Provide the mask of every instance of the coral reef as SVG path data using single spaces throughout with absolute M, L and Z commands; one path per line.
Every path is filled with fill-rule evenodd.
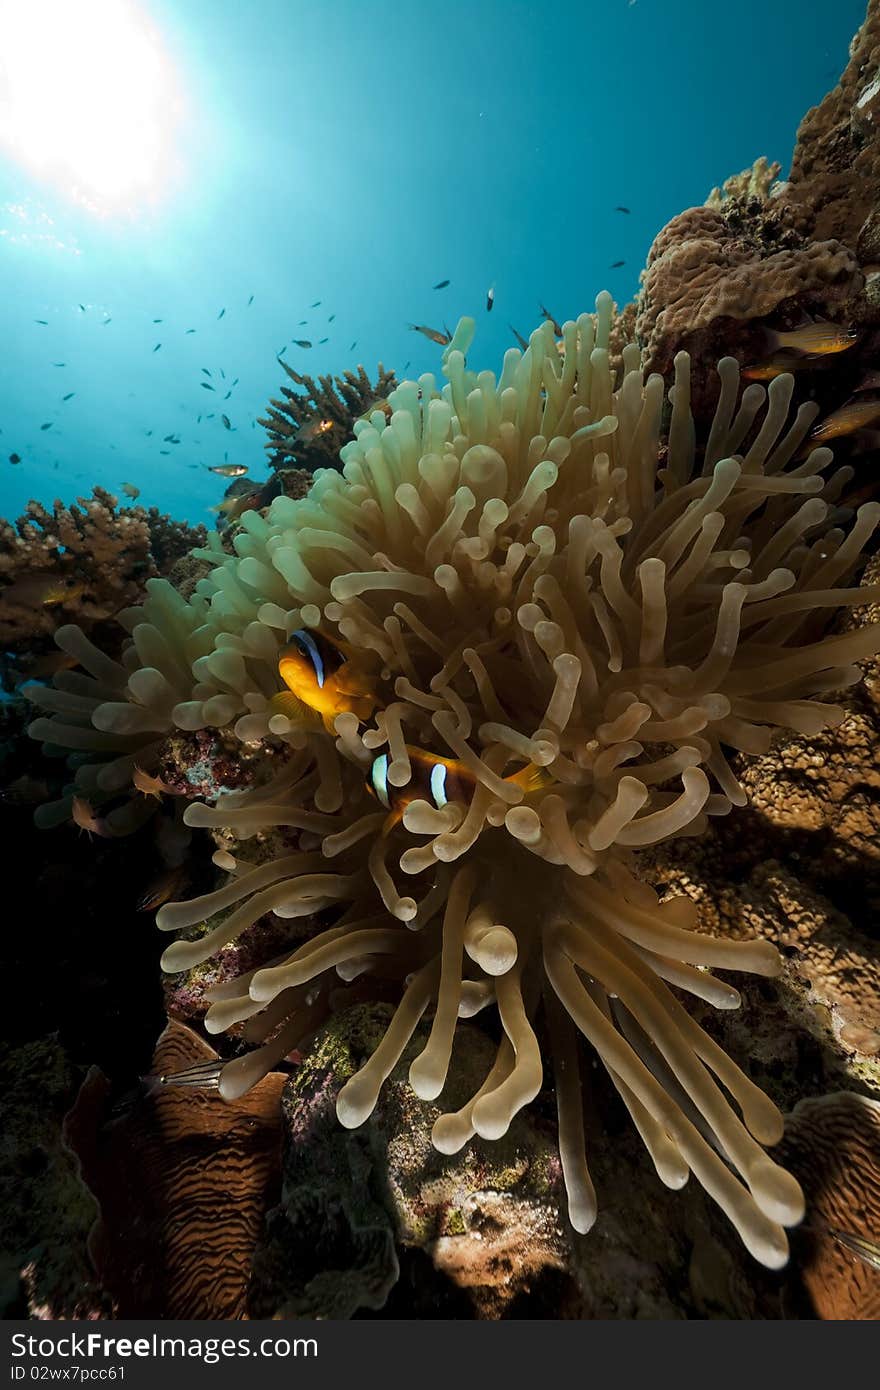
M 678 215 L 659 233 L 650 250 L 639 299 L 635 333 L 644 346 L 650 371 L 669 372 L 677 351 L 684 350 L 705 361 L 713 361 L 723 343 L 730 347 L 733 331 L 740 337 L 744 361 L 762 355 L 759 341 L 749 337 L 748 328 L 755 323 L 794 306 L 833 318 L 846 315 L 864 280 L 854 251 L 834 239 L 815 241 L 783 202 L 754 200 L 760 210 L 744 218 L 741 201 L 735 197 L 715 207 L 692 208 Z
M 669 371 L 676 351 L 685 349 L 705 361 L 713 360 L 722 344 L 742 361 L 753 359 L 760 340 L 754 332 L 766 318 L 786 328 L 806 316 L 827 318 L 873 330 L 880 324 L 880 73 L 880 3 L 870 0 L 865 22 L 853 41 L 849 62 L 837 86 L 802 120 L 788 181 L 774 182 L 779 167 L 763 158 L 710 193 L 706 206 L 685 210 L 661 230 L 650 251 L 638 303 L 636 330 L 650 370 Z M 876 333 L 869 332 L 858 359 L 871 366 L 876 356 Z M 704 400 L 698 383 L 694 407 L 700 415 Z
M 788 1119 L 782 1149 L 787 1164 L 800 1176 L 809 1199 L 808 1218 L 797 1234 L 800 1278 L 818 1316 L 830 1320 L 877 1319 L 880 1315 L 880 1270 L 864 1256 L 873 1244 L 875 1251 L 880 1219 L 880 1102 L 858 1094 L 839 1092 L 800 1101 Z
M 416 1316 L 500 1317 L 547 1273 L 554 1275 L 567 1265 L 568 1243 L 559 1216 L 561 1176 L 553 1145 L 528 1116 L 520 1115 L 500 1144 L 475 1140 L 464 1155 L 449 1158 L 431 1147 L 431 1129 L 441 1111 L 417 1101 L 406 1081 L 408 1067 L 427 1040 L 427 1025 L 420 1026 L 392 1073 L 369 1125 L 351 1134 L 336 1123 L 334 1100 L 340 1086 L 378 1046 L 394 1012 L 390 1005 L 357 1006 L 322 1029 L 286 1087 L 284 1098 L 284 1174 L 280 1205 L 269 1214 L 265 1240 L 257 1253 L 250 1299 L 253 1316 L 348 1317 L 360 1308 L 383 1308 L 401 1279 L 400 1261 L 411 1263 L 421 1253 L 423 1304 Z M 464 1103 L 492 1064 L 492 1043 L 480 1031 L 465 1024 L 456 1043 L 454 1103 Z
M 0 642 L 3 648 L 2 674 L 8 689 L 23 679 L 52 675 L 60 663 L 50 640 L 59 625 L 74 620 L 86 632 L 98 630 L 103 645 L 113 644 L 114 625 L 107 622 L 120 610 L 143 599 L 145 581 L 160 572 L 166 572 L 174 562 L 205 539 L 204 528 L 192 528 L 152 509 L 117 507 L 116 497 L 96 486 L 90 498 L 81 498 L 69 508 L 57 500 L 51 511 L 34 501 L 16 522 L 0 521 Z
M 641 301 L 617 315 L 604 297 L 553 345 L 545 328 L 494 377 L 466 370 L 467 324 L 444 357 L 448 385 L 405 383 L 366 420 L 366 377 L 350 410 L 331 378 L 296 377 L 268 414 L 274 478 L 232 488 L 219 533 L 128 600 L 119 625 L 93 623 L 59 603 L 61 670 L 31 731 L 53 758 L 17 743 L 20 703 L 3 709 L 6 846 L 29 880 L 33 918 L 50 924 L 71 884 L 90 909 L 46 933 L 12 932 L 10 979 L 40 980 L 39 990 L 12 990 L 10 1027 L 37 1042 L 16 1055 L 12 1164 L 26 1195 L 7 1272 L 12 1315 L 265 1316 L 876 1318 L 877 1114 L 880 1083 L 876 910 L 880 897 L 876 631 L 880 572 L 870 560 L 860 591 L 844 590 L 873 541 L 875 479 L 868 435 L 810 451 L 810 423 L 856 391 L 879 346 L 880 252 L 876 105 L 880 6 L 873 0 L 841 84 L 804 120 L 789 182 L 761 159 L 659 234 Z M 278 659 L 299 628 L 334 644 L 368 681 L 377 709 L 314 720 L 285 704 Z M 166 953 L 165 1008 L 215 1041 L 172 1023 L 151 1066 L 162 1074 L 206 1060 L 221 1091 L 139 1084 L 160 1022 L 154 943 L 132 899 L 164 900 L 144 853 L 165 864 L 189 856 L 159 925 L 181 935 Z M 739 391 L 737 364 L 760 362 L 768 332 L 824 317 L 859 327 L 858 345 L 826 364 Z M 87 840 L 66 825 L 74 793 L 89 797 L 112 839 Z M 36 819 L 56 828 L 51 855 L 28 830 L 21 807 L 48 799 Z M 68 1057 L 96 1060 L 64 1130 L 81 1172 L 58 1136 L 80 1075 Z M 418 774 L 449 759 L 446 806 Z M 131 786 L 135 767 L 162 783 L 153 796 Z M 583 1071 L 571 1018 L 593 1043 Z M 708 970 L 736 968 L 736 990 Z
M 380 407 L 397 384 L 394 375 L 379 364 L 375 383 L 371 383 L 362 365 L 337 377 L 330 375 L 319 377 L 317 385 L 311 376 L 298 373 L 279 357 L 279 364 L 288 376 L 301 390 L 295 391 L 286 386 L 281 387 L 281 399 L 271 398 L 266 417 L 257 421 L 268 431 L 269 467 L 283 472 L 305 469 L 311 474 L 318 468 L 339 468 L 339 448 L 352 437 L 354 423 L 373 409 Z M 289 487 L 285 486 L 286 495 L 292 495 Z
M 217 1056 L 193 1031 L 172 1020 L 159 1039 L 152 1065 L 152 1077 L 108 1110 L 109 1083 L 95 1067 L 86 1078 L 66 1123 L 67 1142 L 77 1154 L 84 1178 L 99 1207 L 89 1237 L 90 1254 L 102 1286 L 112 1298 L 116 1317 L 238 1318 L 246 1315 L 246 1293 L 255 1244 L 279 1165 L 280 1095 L 285 1078 L 275 1073 L 233 1105 L 222 1101 L 215 1092 L 162 1087 L 157 1078 Z
M 701 830 L 747 800 L 723 748 L 766 754 L 774 725 L 809 734 L 841 724 L 846 711 L 815 697 L 858 681 L 856 662 L 878 649 L 875 624 L 821 640 L 823 611 L 877 600 L 877 589 L 844 589 L 880 514 L 867 504 L 846 536 L 832 507 L 846 476 L 830 472 L 831 450 L 803 448 L 816 407 L 791 408 L 795 381 L 789 374 L 740 394 L 736 361 L 718 364 L 717 406 L 707 437 L 698 439 L 689 407 L 690 361 L 678 353 L 667 425 L 662 377 L 643 377 L 638 349 L 624 348 L 621 384 L 609 372 L 610 297 L 599 296 L 596 313 L 564 325 L 562 356 L 547 325 L 533 332 L 527 352 L 509 351 L 500 382 L 464 366 L 472 325 L 463 320 L 443 359 L 449 384 L 439 393 L 428 375 L 391 393 L 392 420 L 376 411 L 343 450 L 344 476 L 324 470 L 304 500 L 275 499 L 266 517 L 246 512 L 230 553 L 214 544 L 199 555 L 216 563 L 186 604 L 154 581 L 147 611 L 128 616 L 134 642 L 115 666 L 68 628 L 61 637 L 87 669 L 76 694 L 66 680 L 32 733 L 57 745 L 107 750 L 108 763 L 80 767 L 76 779 L 117 784 L 142 741 L 177 728 L 231 727 L 242 743 L 289 743 L 293 758 L 266 759 L 262 782 L 185 811 L 187 826 L 225 827 L 240 841 L 275 825 L 299 831 L 299 842 L 268 860 L 222 855 L 230 879 L 210 895 L 160 908 L 159 926 L 186 934 L 162 956 L 171 973 L 199 966 L 271 912 L 281 920 L 329 912 L 331 925 L 274 963 L 212 988 L 205 1027 L 216 1033 L 239 1023 L 256 1050 L 232 1058 L 220 1074 L 221 1094 L 241 1095 L 347 999 L 341 981 L 389 982 L 404 992 L 384 1040 L 336 1098 L 343 1125 L 363 1124 L 425 1009 L 435 1007 L 431 1036 L 409 1071 L 417 1096 L 432 1101 L 446 1083 L 457 1015 L 497 1003 L 505 1035 L 487 1077 L 470 1101 L 433 1125 L 435 1146 L 452 1154 L 477 1134 L 496 1140 L 540 1089 L 543 1075 L 537 1017 L 543 991 L 556 1078 L 561 1151 L 572 1224 L 589 1230 L 597 1204 L 585 1163 L 574 1023 L 596 1048 L 666 1184 L 678 1188 L 693 1170 L 760 1261 L 777 1268 L 788 1254 L 783 1228 L 803 1213 L 799 1187 L 762 1152 L 782 1135 L 780 1113 L 680 1006 L 668 983 L 728 1010 L 739 994 L 698 967 L 714 965 L 776 975 L 781 962 L 768 944 L 700 935 L 687 897 L 663 901 L 634 874 L 636 849 Z M 353 712 L 337 713 L 330 733 L 279 712 L 277 663 L 291 632 L 306 626 L 344 642 L 349 662 L 370 674 L 379 710 L 365 728 Z M 413 748 L 430 757 L 452 754 L 468 792 L 432 805 L 416 792 L 389 823 L 364 786 L 372 763 L 382 761 L 386 804 L 413 779 Z M 512 762 L 535 770 L 525 787 L 504 774 Z M 713 1076 L 743 1109 L 738 1118 Z

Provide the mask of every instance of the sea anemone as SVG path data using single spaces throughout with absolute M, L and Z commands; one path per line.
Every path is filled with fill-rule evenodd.
M 638 875 L 638 848 L 693 834 L 746 801 L 726 751 L 765 753 L 775 726 L 809 732 L 841 722 L 844 709 L 818 698 L 860 679 L 855 663 L 880 649 L 880 625 L 821 636 L 829 612 L 878 600 L 880 588 L 846 588 L 880 512 L 865 504 L 845 535 L 835 505 L 849 472 L 831 469 L 832 451 L 805 445 L 817 407 L 792 408 L 792 376 L 740 390 L 736 360 L 718 362 L 718 404 L 706 439 L 698 442 L 689 404 L 690 361 L 680 352 L 668 396 L 661 376 L 643 377 L 639 348 L 626 346 L 618 385 L 609 366 L 610 296 L 599 295 L 595 314 L 565 324 L 560 345 L 547 322 L 505 357 L 501 378 L 465 367 L 474 323 L 463 319 L 443 357 L 447 384 L 438 392 L 433 375 L 402 383 L 341 452 L 343 471 L 320 471 L 305 499 L 276 498 L 266 515 L 245 513 L 230 556 L 212 544 L 213 571 L 195 587 L 196 626 L 151 595 L 166 646 L 150 645 L 149 699 L 182 728 L 229 722 L 242 741 L 266 745 L 268 774 L 262 784 L 186 809 L 187 825 L 226 828 L 240 841 L 282 827 L 299 841 L 265 857 L 216 856 L 230 876 L 214 893 L 161 908 L 158 926 L 185 934 L 163 953 L 163 968 L 177 973 L 208 960 L 269 913 L 330 923 L 283 957 L 213 989 L 205 1027 L 214 1034 L 239 1025 L 254 1049 L 226 1063 L 218 1084 L 229 1099 L 248 1089 L 348 998 L 390 988 L 400 1001 L 380 1046 L 338 1093 L 337 1114 L 345 1127 L 363 1124 L 424 1013 L 434 1014 L 428 1042 L 409 1070 L 418 1097 L 439 1097 L 450 1065 L 457 1019 L 495 1005 L 503 1031 L 493 1067 L 469 1104 L 435 1122 L 434 1145 L 453 1154 L 474 1135 L 496 1139 L 543 1085 L 542 1038 L 554 1064 L 562 1166 L 573 1227 L 589 1230 L 597 1205 L 585 1158 L 578 1033 L 596 1050 L 667 1186 L 681 1187 L 691 1171 L 729 1217 L 754 1257 L 774 1269 L 787 1260 L 785 1227 L 802 1219 L 800 1186 L 763 1151 L 782 1137 L 781 1113 L 687 1012 L 679 998 L 688 992 L 721 1009 L 736 1008 L 740 996 L 710 968 L 778 975 L 781 958 L 768 942 L 719 940 L 698 932 L 696 906 L 681 896 L 663 901 Z M 331 732 L 280 713 L 278 658 L 294 631 L 316 629 L 373 672 L 376 714 L 338 713 Z M 454 760 L 470 793 L 441 805 L 415 799 L 393 823 L 367 790 L 371 766 L 383 755 L 387 797 L 411 782 L 413 753 Z M 125 733 L 131 726 L 117 698 L 89 715 L 96 726 Z M 174 706 L 169 699 L 192 649 L 196 687 Z M 509 775 L 524 766 L 542 771 L 529 786 Z

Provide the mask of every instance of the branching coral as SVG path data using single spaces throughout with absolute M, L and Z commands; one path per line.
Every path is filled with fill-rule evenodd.
M 269 442 L 264 446 L 270 452 L 269 463 L 273 469 L 282 470 L 305 468 L 312 472 L 321 467 L 338 468 L 339 447 L 352 436 L 354 422 L 379 401 L 385 400 L 396 384 L 393 372 L 387 372 L 380 362 L 375 384 L 371 383 L 363 367 L 336 377 L 330 375 L 319 377 L 317 385 L 311 376 L 298 373 L 280 358 L 280 364 L 290 379 L 305 390 L 294 391 L 284 385 L 281 389 L 283 399 L 271 398 L 266 417 L 258 421 L 269 432 Z
M 398 991 L 399 1003 L 382 1042 L 337 1096 L 343 1125 L 363 1124 L 422 1015 L 434 1012 L 428 1040 L 409 1070 L 414 1091 L 431 1100 L 444 1090 L 457 1018 L 496 1005 L 503 1030 L 495 1061 L 476 1095 L 433 1127 L 435 1146 L 452 1154 L 475 1134 L 496 1139 L 542 1086 L 543 1013 L 556 1082 L 561 1156 L 573 1225 L 587 1231 L 597 1210 L 585 1157 L 577 1032 L 596 1049 L 666 1185 L 680 1187 L 692 1171 L 733 1222 L 752 1254 L 774 1268 L 787 1259 L 785 1227 L 803 1215 L 799 1185 L 763 1153 L 782 1136 L 781 1114 L 682 1007 L 682 992 L 730 1010 L 740 996 L 710 968 L 778 974 L 779 954 L 763 941 L 721 941 L 700 933 L 691 901 L 660 898 L 638 875 L 638 848 L 702 829 L 746 800 L 726 751 L 766 752 L 776 725 L 806 732 L 839 723 L 844 712 L 821 696 L 860 679 L 856 662 L 880 648 L 878 626 L 822 638 L 825 616 L 837 608 L 876 601 L 880 588 L 845 588 L 880 517 L 880 505 L 863 505 L 848 535 L 834 506 L 848 472 L 832 469 L 832 451 L 804 446 L 817 407 L 792 408 L 792 376 L 740 392 L 737 362 L 720 361 L 715 419 L 699 446 L 689 403 L 690 361 L 680 352 L 668 397 L 660 375 L 645 380 L 637 347 L 624 348 L 619 385 L 608 366 L 612 300 L 601 294 L 596 313 L 565 324 L 561 354 L 546 323 L 532 334 L 527 352 L 508 351 L 500 379 L 465 367 L 473 321 L 463 320 L 445 354 L 442 392 L 429 373 L 394 390 L 391 419 L 377 410 L 342 451 L 343 472 L 321 471 L 305 499 L 276 498 L 266 516 L 246 512 L 231 556 L 211 542 L 212 569 L 186 605 L 155 589 L 149 624 L 136 623 L 124 671 L 105 671 L 100 654 L 77 644 L 93 685 L 82 696 L 65 681 L 65 710 L 33 730 L 58 744 L 90 723 L 106 740 L 107 770 L 125 765 L 127 739 L 151 737 L 169 721 L 186 730 L 229 723 L 243 742 L 288 742 L 294 755 L 251 789 L 187 807 L 187 825 L 228 828 L 241 841 L 281 826 L 300 842 L 265 858 L 218 856 L 229 879 L 209 895 L 161 908 L 158 926 L 184 934 L 162 956 L 171 973 L 201 964 L 271 913 L 284 920 L 323 914 L 332 924 L 284 956 L 215 988 L 205 1026 L 214 1034 L 239 1025 L 255 1049 L 225 1063 L 218 1084 L 227 1097 L 242 1095 L 334 1009 L 372 989 Z M 279 712 L 278 657 L 294 630 L 317 628 L 373 676 L 377 713 L 363 723 L 353 710 L 337 714 L 332 734 Z M 466 795 L 410 801 L 392 822 L 365 788 L 373 760 L 384 755 L 390 801 L 412 781 L 414 750 L 455 761 Z M 525 764 L 541 770 L 531 781 L 509 777 Z

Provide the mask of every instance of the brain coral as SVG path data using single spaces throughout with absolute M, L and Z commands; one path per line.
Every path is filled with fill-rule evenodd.
M 205 1026 L 212 1034 L 240 1026 L 253 1048 L 224 1064 L 219 1089 L 230 1099 L 248 1090 L 333 1010 L 373 989 L 398 1002 L 383 1041 L 337 1095 L 337 1113 L 345 1127 L 363 1124 L 423 1014 L 433 1014 L 428 1040 L 409 1070 L 414 1092 L 432 1100 L 444 1090 L 458 1018 L 497 1007 L 502 1036 L 486 1079 L 466 1105 L 436 1121 L 433 1143 L 452 1154 L 475 1134 L 495 1139 L 542 1087 L 544 1050 L 553 1058 L 563 1170 L 574 1227 L 587 1231 L 597 1210 L 585 1157 L 578 1032 L 598 1054 L 667 1186 L 680 1188 L 691 1172 L 722 1207 L 757 1260 L 777 1268 L 787 1259 L 785 1228 L 803 1216 L 800 1186 L 763 1151 L 782 1137 L 781 1113 L 684 1009 L 683 994 L 735 1009 L 739 994 L 711 968 L 777 975 L 781 959 L 770 944 L 701 935 L 689 899 L 661 899 L 638 875 L 638 849 L 674 836 L 693 835 L 746 800 L 727 752 L 766 753 L 775 726 L 807 733 L 840 723 L 844 711 L 821 696 L 860 679 L 856 662 L 880 648 L 880 625 L 822 637 L 830 611 L 878 599 L 879 588 L 845 588 L 880 517 L 880 504 L 863 505 L 847 534 L 835 503 L 849 472 L 832 468 L 832 451 L 804 444 L 817 407 L 792 408 L 792 376 L 741 390 L 734 359 L 719 362 L 717 404 L 708 437 L 698 440 L 689 404 L 690 359 L 676 356 L 674 386 L 644 375 L 637 347 L 624 347 L 619 384 L 608 365 L 612 300 L 601 294 L 596 311 L 564 325 L 562 353 L 545 323 L 522 352 L 508 351 L 500 378 L 465 366 L 473 323 L 463 319 L 444 356 L 445 387 L 428 374 L 400 385 L 342 451 L 343 471 L 319 471 L 309 495 L 244 515 L 231 555 L 212 545 L 213 568 L 187 602 L 154 580 L 146 612 L 127 614 L 133 645 L 116 666 L 66 628 L 61 636 L 91 674 L 66 673 L 34 735 L 95 757 L 76 774 L 90 786 L 120 789 L 140 747 L 152 750 L 163 729 L 229 725 L 241 740 L 266 749 L 266 776 L 246 790 L 187 807 L 185 821 L 257 841 L 254 856 L 218 855 L 227 881 L 203 897 L 162 907 L 158 926 L 182 934 L 162 956 L 170 973 L 204 963 L 265 918 L 323 918 L 323 930 L 213 992 Z M 376 713 L 341 711 L 328 729 L 279 712 L 278 656 L 300 628 L 344 645 L 353 666 L 370 673 Z M 415 753 L 454 760 L 456 796 L 412 800 L 393 826 L 366 787 L 374 760 L 384 755 L 391 803 L 412 779 Z M 509 779 L 524 766 L 542 770 L 532 779 Z

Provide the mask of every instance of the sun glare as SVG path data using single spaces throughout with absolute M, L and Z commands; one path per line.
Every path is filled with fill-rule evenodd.
M 182 112 L 180 81 L 156 27 L 138 0 L 0 0 L 0 149 L 38 179 L 55 185 L 61 192 L 99 215 L 129 214 L 163 199 L 175 181 L 180 161 L 177 138 Z

